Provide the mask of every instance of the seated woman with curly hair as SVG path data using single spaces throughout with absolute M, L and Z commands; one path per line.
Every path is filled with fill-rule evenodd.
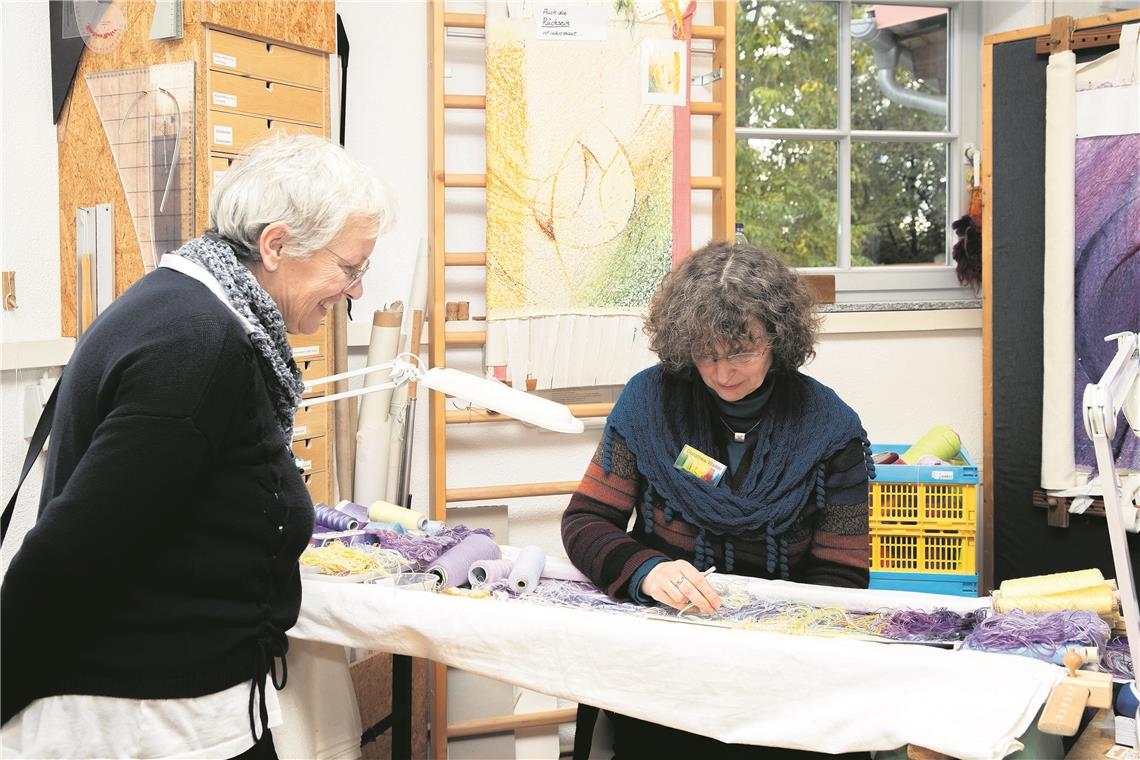
M 604 437 L 562 519 L 563 543 L 574 564 L 614 599 L 714 612 L 721 600 L 701 572 L 711 567 L 733 574 L 845 587 L 867 588 L 869 551 L 867 486 L 871 465 L 867 437 L 857 414 L 827 386 L 798 371 L 813 354 L 819 323 L 807 284 L 773 255 L 751 245 L 713 244 L 693 254 L 665 279 L 652 300 L 645 327 L 660 363 L 630 378 L 608 419 Z M 770 748 L 736 746 L 614 714 L 616 757 L 660 756 L 725 757 L 779 756 Z M 726 470 L 715 485 L 673 465 L 686 445 L 724 464 Z

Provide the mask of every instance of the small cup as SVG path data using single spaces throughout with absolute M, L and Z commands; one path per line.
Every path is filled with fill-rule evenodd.
M 431 573 L 398 573 L 392 577 L 393 585 L 397 588 L 408 590 L 421 591 L 428 591 L 432 592 L 436 591 L 440 580 L 439 576 Z

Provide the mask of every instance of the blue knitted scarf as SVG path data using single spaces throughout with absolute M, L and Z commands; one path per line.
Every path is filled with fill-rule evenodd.
M 606 423 L 602 467 L 608 474 L 613 435 L 620 436 L 636 460 L 637 469 L 647 482 L 641 509 L 646 534 L 653 532 L 653 500 L 661 499 L 667 522 L 676 512 L 697 529 L 694 563 L 702 571 L 713 563 L 713 536 L 723 541 L 726 571 L 733 570 L 733 537 L 767 538 L 768 572 L 788 578 L 786 531 L 810 505 L 823 509 L 825 467 L 827 460 L 857 438 L 863 442 L 870 477 L 874 476 L 867 437 L 857 414 L 829 388 L 800 373 L 776 376 L 774 389 L 756 429 L 758 436 L 751 462 L 734 495 L 726 477 L 715 487 L 672 466 L 685 443 L 714 457 L 717 451 L 708 391 L 697 376 L 673 376 L 657 365 L 638 373 L 627 383 Z

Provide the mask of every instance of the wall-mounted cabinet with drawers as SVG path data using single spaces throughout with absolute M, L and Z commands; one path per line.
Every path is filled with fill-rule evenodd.
M 206 120 L 211 186 L 244 149 L 278 131 L 290 134 L 312 134 L 324 136 L 328 134 L 328 58 L 323 55 L 214 28 L 207 31 Z M 330 435 L 333 425 L 331 404 L 300 411 L 295 422 L 292 449 L 313 501 L 332 504 L 332 448 Z M 332 374 L 332 332 L 326 319 L 314 335 L 290 337 L 296 361 L 305 381 Z M 303 394 L 308 399 L 329 392 L 324 387 Z

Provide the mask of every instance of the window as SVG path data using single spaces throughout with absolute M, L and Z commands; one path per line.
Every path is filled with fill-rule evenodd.
M 791 265 L 835 271 L 839 290 L 923 290 L 952 289 L 939 297 L 961 298 L 948 254 L 954 239 L 948 223 L 959 214 L 961 179 L 960 103 L 954 96 L 956 7 L 876 4 L 801 0 L 740 0 L 736 9 L 737 217 L 749 239 L 776 251 Z

